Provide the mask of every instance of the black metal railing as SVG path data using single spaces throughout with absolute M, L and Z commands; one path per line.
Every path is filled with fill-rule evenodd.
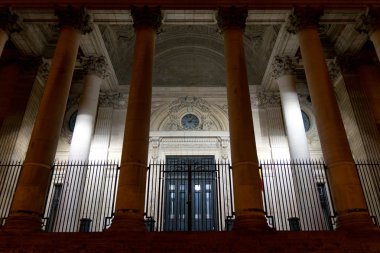
M 285 230 L 333 230 L 335 221 L 335 212 L 333 207 L 325 164 L 321 161 L 262 161 L 260 166 L 263 186 L 262 193 L 263 193 L 264 209 L 268 218 L 268 225 L 280 231 Z
M 119 166 L 117 162 L 105 162 L 94 161 L 90 162 L 57 162 L 53 167 L 53 172 L 48 195 L 46 208 L 45 212 L 46 222 L 44 229 L 50 232 L 95 232 L 102 231 L 109 226 L 110 222 L 108 217 L 112 217 L 116 198 L 116 193 L 119 174 Z
M 232 230 L 234 219 L 232 169 L 228 162 L 216 162 L 196 163 L 186 161 L 178 163 L 152 163 L 147 169 L 145 216 L 147 228 L 151 231 L 211 231 Z M 119 173 L 118 162 L 57 162 L 52 168 L 52 175 L 46 199 L 43 230 L 55 232 L 66 232 L 81 231 L 85 232 L 102 231 L 111 225 L 113 217 Z M 297 162 L 281 161 L 261 161 L 260 166 L 262 188 L 263 204 L 269 226 L 277 230 L 335 230 L 335 213 L 325 166 L 322 161 L 303 161 Z M 380 164 L 376 162 L 357 162 L 358 172 L 370 214 L 375 224 L 379 225 L 380 217 Z M 21 169 L 21 162 L 7 162 L 0 165 L 0 212 L 2 223 L 8 214 Z
M 22 166 L 20 161 L 7 161 L 9 162 L 0 163 L 0 226 L 4 225 L 5 220 L 8 215 L 11 204 L 18 180 Z

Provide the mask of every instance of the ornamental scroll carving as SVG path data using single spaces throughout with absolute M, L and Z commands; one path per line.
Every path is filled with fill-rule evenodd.
M 211 106 L 204 99 L 192 96 L 188 96 L 186 97 L 181 97 L 169 104 L 168 116 L 168 120 L 165 124 L 164 129 L 167 130 L 187 130 L 181 125 L 181 120 L 184 115 L 191 113 L 197 116 L 200 120 L 199 125 L 195 128 L 191 130 L 217 130 L 212 115 L 210 108 Z
M 115 109 L 126 109 L 127 107 L 127 105 L 128 95 L 124 93 L 112 92 L 101 92 L 99 96 L 99 107 L 111 107 Z

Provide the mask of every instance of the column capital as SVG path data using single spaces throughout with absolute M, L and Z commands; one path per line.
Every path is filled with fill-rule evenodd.
M 303 8 L 296 7 L 298 8 L 294 8 L 292 12 L 288 17 L 286 28 L 289 33 L 295 34 L 304 29 L 313 27 L 317 28 L 319 21 L 320 16 L 324 13 L 323 12 L 320 8 L 302 7 Z
M 326 61 L 327 66 L 329 75 L 331 80 L 333 83 L 334 84 L 336 80 L 340 77 L 341 73 L 342 73 L 341 68 L 339 64 L 337 59 L 335 58 L 336 59 Z
M 66 26 L 72 27 L 78 30 L 83 34 L 90 33 L 92 30 L 92 28 L 90 20 L 90 16 L 85 8 L 81 7 L 74 7 L 70 5 L 66 6 L 68 7 L 60 7 L 56 8 L 55 13 L 55 15 L 59 18 L 58 27 L 61 29 Z
M 355 29 L 359 32 L 362 33 L 366 33 L 370 35 L 375 31 L 379 29 L 380 29 L 380 8 L 368 8 L 366 12 L 362 14 L 358 17 L 357 22 Z
M 160 7 L 150 7 L 146 6 L 140 7 L 132 6 L 131 9 L 131 14 L 133 18 L 133 27 L 136 28 L 142 26 L 148 26 L 152 27 L 155 31 L 158 31 L 162 23 L 162 15 Z
M 295 60 L 296 62 L 297 58 L 292 58 L 288 56 L 275 56 L 274 60 L 272 64 L 272 74 L 275 79 L 277 79 L 282 76 L 287 75 L 295 75 Z
M 108 64 L 104 56 L 96 57 L 98 56 L 91 56 L 87 57 L 81 57 L 80 61 L 84 70 L 85 74 L 92 74 L 97 76 L 103 79 L 107 77 L 109 74 Z
M 231 27 L 237 27 L 243 29 L 245 28 L 247 16 L 248 16 L 248 11 L 246 7 L 240 7 L 233 6 L 229 7 L 220 7 L 218 10 L 217 17 L 217 21 L 219 28 L 223 31 Z
M 18 23 L 17 22 L 19 18 L 17 14 L 16 14 L 9 8 L 0 8 L 0 29 L 1 29 L 7 33 L 9 35 L 12 33 L 21 31 L 22 30 Z

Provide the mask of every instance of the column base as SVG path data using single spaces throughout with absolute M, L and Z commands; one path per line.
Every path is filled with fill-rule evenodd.
M 362 210 L 352 210 L 354 211 L 350 211 L 343 214 L 338 214 L 337 223 L 337 230 L 340 230 L 357 231 L 378 229 L 372 221 L 370 215 L 369 217 L 368 211 Z
M 252 212 L 252 213 L 243 214 L 239 215 L 237 213 L 233 227 L 232 231 L 270 231 L 270 229 L 267 224 L 265 217 L 263 213 L 256 212 Z
M 110 227 L 107 231 L 138 231 L 142 232 L 147 231 L 144 221 L 143 217 L 139 212 L 138 214 L 131 212 L 118 212 L 120 213 L 116 213 L 114 218 Z
M 42 221 L 40 215 L 33 213 L 19 212 L 21 213 L 16 213 L 12 214 L 7 218 L 5 223 L 3 227 L 2 228 L 3 231 L 14 231 L 35 232 L 39 232 L 43 231 L 42 228 Z

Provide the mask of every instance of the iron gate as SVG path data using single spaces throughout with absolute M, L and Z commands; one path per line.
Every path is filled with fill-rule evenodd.
M 160 231 L 219 231 L 228 229 L 228 218 L 233 216 L 232 184 L 231 171 L 229 164 L 225 163 L 216 163 L 213 156 L 168 156 L 165 163 L 154 163 L 149 166 L 148 176 L 146 212 L 149 230 Z

